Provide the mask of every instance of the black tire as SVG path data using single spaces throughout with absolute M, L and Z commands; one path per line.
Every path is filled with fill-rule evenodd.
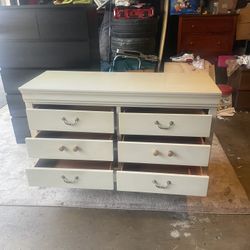
M 155 32 L 154 31 L 150 31 L 142 33 L 128 32 L 118 32 L 111 30 L 111 35 L 112 37 L 121 38 L 136 38 L 151 37 L 155 36 Z
M 114 55 L 117 49 L 132 50 L 138 51 L 147 54 L 154 54 L 155 52 L 155 39 L 154 37 L 140 38 L 120 38 L 112 37 L 111 40 L 111 50 Z
M 157 30 L 157 18 L 149 18 L 147 19 L 112 19 L 111 26 L 111 30 L 117 34 L 117 33 L 121 34 L 125 33 L 136 34 L 152 34 L 153 37 L 156 34 Z

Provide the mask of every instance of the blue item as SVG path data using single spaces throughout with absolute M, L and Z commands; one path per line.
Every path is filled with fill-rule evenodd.
M 200 0 L 170 0 L 171 4 L 170 5 L 170 15 L 174 15 L 189 14 L 198 14 L 198 10 L 200 6 Z

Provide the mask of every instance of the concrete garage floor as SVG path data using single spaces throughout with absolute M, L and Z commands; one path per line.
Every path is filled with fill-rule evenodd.
M 30 207 L 0 206 L 0 250 L 48 250 L 103 249 L 117 249 L 170 250 L 250 250 L 249 236 L 250 228 L 250 215 L 218 215 L 173 213 L 105 210 L 49 207 Z M 250 198 L 250 114 L 243 112 L 231 118 L 223 120 L 217 120 L 215 131 L 242 184 Z M 6 104 L 0 82 L 0 105 Z
M 88 249 L 132 249 L 145 250 L 150 249 L 189 250 L 219 250 L 223 249 L 232 250 L 250 250 L 249 234 L 250 230 L 250 215 L 220 215 L 150 212 L 85 209 L 69 208 L 43 207 L 16 207 L 2 206 L 0 209 L 0 249 L 9 250 L 21 250 Z M 221 142 L 243 185 L 250 196 L 250 161 L 249 156 L 250 128 L 250 114 L 245 112 L 236 114 L 233 118 L 222 120 L 217 120 L 215 130 Z

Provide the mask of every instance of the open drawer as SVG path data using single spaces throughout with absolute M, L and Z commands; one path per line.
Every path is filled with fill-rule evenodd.
M 113 161 L 113 144 L 112 135 L 104 134 L 97 134 L 77 133 L 63 132 L 61 133 L 57 132 L 41 132 L 34 138 L 26 138 L 26 142 L 28 153 L 30 157 L 46 159 L 61 159 L 84 160 L 107 161 Z
M 73 106 L 69 106 L 67 110 L 63 105 L 63 109 L 59 109 L 59 106 L 55 109 L 52 108 L 48 109 L 35 108 L 35 109 L 26 109 L 29 126 L 30 130 L 53 131 L 64 131 L 81 132 L 104 133 L 114 133 L 114 113 L 111 108 L 109 111 L 104 111 L 100 107 L 100 110 L 92 109 L 79 110 Z
M 164 137 L 159 137 L 133 136 L 123 136 L 123 141 L 118 141 L 118 162 L 137 163 L 145 163 L 175 165 L 183 165 L 200 166 L 207 167 L 209 162 L 210 150 L 211 146 L 205 144 L 203 138 L 186 138 Z
M 212 115 L 207 114 L 202 111 L 204 110 L 188 110 L 147 108 L 125 108 L 119 114 L 119 130 L 120 134 L 135 135 L 150 135 L 173 136 L 180 136 L 203 137 L 209 137 L 211 128 L 212 119 Z
M 57 187 L 77 188 L 90 189 L 94 189 L 113 190 L 114 187 L 113 182 L 113 176 L 112 163 L 106 162 L 96 162 L 82 161 L 46 160 L 39 160 L 35 166 L 28 169 L 26 169 L 28 180 L 30 186 Z
M 116 172 L 117 176 L 117 191 L 140 192 L 152 193 L 169 194 L 182 195 L 201 196 L 206 196 L 208 187 L 209 177 L 207 176 L 206 169 L 198 167 L 180 166 L 176 166 L 140 164 L 124 164 L 121 169 Z

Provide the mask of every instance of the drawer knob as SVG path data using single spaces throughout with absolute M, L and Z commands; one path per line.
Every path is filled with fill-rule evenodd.
M 190 26 L 193 28 L 195 28 L 195 25 L 193 24 Z
M 175 125 L 173 121 L 170 121 L 168 126 L 166 126 L 162 125 L 159 121 L 155 121 L 155 125 L 157 125 L 159 129 L 164 129 L 168 130 L 169 129 Z
M 75 121 L 73 122 L 68 121 L 67 118 L 63 117 L 62 116 L 62 121 L 63 121 L 65 125 L 71 126 L 75 126 L 80 120 L 79 118 L 75 118 Z
M 65 146 L 61 146 L 60 148 L 59 146 L 59 151 L 63 152 L 64 150 L 65 152 L 67 148 Z
M 69 180 L 66 176 L 62 175 L 61 177 L 65 183 L 70 184 L 74 184 L 78 182 L 79 181 L 79 177 L 77 175 L 73 180 Z
M 75 152 L 81 151 L 81 148 L 77 146 L 76 145 L 73 149 L 74 153 Z
M 156 187 L 160 189 L 168 189 L 169 187 L 172 183 L 172 182 L 168 180 L 166 183 L 166 185 L 164 185 L 160 184 L 157 180 L 153 180 L 152 182 L 155 186 Z
M 176 154 L 174 152 L 170 150 L 168 153 L 169 158 L 170 157 L 172 157 Z
M 158 150 L 154 150 L 153 153 L 154 156 L 156 156 L 160 155 L 160 151 Z

